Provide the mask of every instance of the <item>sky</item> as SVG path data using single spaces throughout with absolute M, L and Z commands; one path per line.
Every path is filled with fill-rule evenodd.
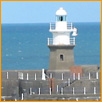
M 67 21 L 70 22 L 101 22 L 101 1 L 2 1 L 1 4 L 1 23 L 44 23 L 55 22 L 55 16 L 56 10 L 57 10 L 61 7 L 62 7 L 66 10 L 68 14 L 67 17 Z

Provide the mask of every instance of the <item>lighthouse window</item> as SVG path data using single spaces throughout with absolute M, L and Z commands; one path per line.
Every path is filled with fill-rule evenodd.
M 66 21 L 66 16 L 63 16 L 63 21 Z
M 56 19 L 58 21 L 66 21 L 66 16 L 57 16 Z
M 63 55 L 60 55 L 60 60 L 63 61 L 64 59 Z
M 60 21 L 63 21 L 63 16 L 60 16 Z

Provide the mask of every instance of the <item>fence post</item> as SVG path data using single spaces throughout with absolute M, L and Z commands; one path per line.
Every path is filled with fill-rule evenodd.
M 23 79 L 23 73 L 21 75 L 22 77 L 22 81 Z
M 23 92 L 21 95 L 22 95 L 21 100 L 25 99 L 24 98 Z
M 64 74 L 62 72 L 62 81 L 64 78 Z
M 75 80 L 75 73 L 73 73 L 73 80 Z
M 63 88 L 61 88 L 61 95 L 63 95 Z
M 84 96 L 86 93 L 86 87 L 84 87 Z
M 45 75 L 44 69 L 42 69 L 42 80 L 46 80 Z
M 36 79 L 36 72 L 35 74 L 35 81 Z
M 57 86 L 57 94 L 58 92 L 58 84 Z
M 32 88 L 30 88 L 30 95 L 32 95 Z
M 98 77 L 98 72 L 96 72 L 96 79 L 100 79 Z
M 49 44 L 49 37 L 48 39 L 48 46 Z
M 74 87 L 73 86 L 72 90 L 73 96 L 75 93 Z
M 49 88 L 50 94 L 51 96 L 51 88 Z
M 27 80 L 29 80 L 29 76 L 27 72 Z
M 8 78 L 8 71 L 6 74 L 7 80 Z
M 70 86 L 70 78 L 68 78 L 68 86 Z
M 39 96 L 41 93 L 41 89 L 39 87 Z
M 80 80 L 80 73 L 78 73 L 78 80 Z
M 96 94 L 96 87 L 94 87 L 94 94 Z
M 90 75 L 90 71 L 89 74 L 89 81 L 91 79 Z

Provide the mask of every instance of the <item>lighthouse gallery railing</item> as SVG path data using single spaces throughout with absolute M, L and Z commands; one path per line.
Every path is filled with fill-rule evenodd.
M 50 23 L 50 30 L 55 30 L 56 28 L 56 24 L 54 23 Z M 67 23 L 67 29 L 73 29 L 73 27 L 72 23 Z
M 75 37 L 71 38 L 70 39 L 70 44 L 67 45 L 75 45 Z M 53 38 L 48 38 L 48 45 L 54 45 L 53 42 Z M 63 45 L 65 45 L 64 43 Z M 58 45 L 58 44 L 57 43 L 57 45 Z

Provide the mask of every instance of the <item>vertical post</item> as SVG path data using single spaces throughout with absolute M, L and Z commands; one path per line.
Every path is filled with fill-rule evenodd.
M 49 37 L 48 39 L 48 46 L 49 44 Z
M 51 96 L 51 88 L 49 88 L 50 94 Z
M 59 88 L 57 84 L 57 94 L 58 92 L 58 88 Z
M 18 79 L 22 79 L 23 81 L 23 73 L 22 72 L 18 72 Z
M 6 74 L 8 80 L 8 71 Z
M 73 37 L 73 45 L 75 45 L 75 37 Z
M 23 73 L 21 71 L 21 78 L 23 81 Z
M 90 71 L 89 74 L 89 81 L 91 79 L 90 75 Z
M 75 42 L 76 40 L 73 41 Z M 75 43 L 74 43 L 74 44 L 75 44 Z
M 51 29 L 51 22 L 50 24 L 50 31 Z
M 64 78 L 64 74 L 62 72 L 62 81 Z
M 23 76 L 23 72 L 22 75 L 22 81 L 24 77 Z
M 51 42 L 52 46 L 54 44 L 53 41 L 54 39 L 52 37 Z M 49 41 L 50 41 L 50 40 L 49 39 Z
M 78 73 L 78 80 L 80 80 L 80 73 Z
M 84 87 L 84 95 L 86 95 L 86 87 Z
M 41 93 L 41 89 L 39 87 L 39 96 Z
M 79 101 L 78 97 L 77 99 L 76 97 L 76 101 Z
M 73 73 L 73 80 L 75 80 L 75 73 Z
M 44 69 L 42 69 L 42 80 L 46 80 L 45 75 Z
M 70 78 L 68 78 L 68 86 L 70 86 Z
M 74 96 L 75 93 L 74 86 L 72 89 L 72 93 Z
M 4 99 L 3 101 L 5 101 L 5 96 Z
M 35 81 L 36 79 L 36 72 L 35 74 Z
M 99 101 L 97 97 L 96 101 Z
M 22 95 L 21 98 L 22 101 L 24 98 L 23 92 L 21 95 Z
M 17 101 L 16 97 L 14 100 Z
M 73 96 L 75 94 L 75 90 L 73 86 L 72 90 Z
M 32 88 L 30 88 L 30 95 L 32 95 Z
M 71 30 L 72 28 L 72 22 L 71 24 Z
M 23 73 L 21 72 L 19 72 L 19 76 L 21 77 L 18 78 L 23 80 Z
M 61 88 L 61 95 L 63 95 L 63 88 Z
M 96 87 L 94 87 L 94 94 L 96 94 Z
M 52 78 L 52 73 L 50 73 L 50 78 Z
M 29 76 L 27 72 L 27 80 L 29 80 Z
M 98 72 L 96 72 L 96 79 L 100 79 L 98 77 Z

